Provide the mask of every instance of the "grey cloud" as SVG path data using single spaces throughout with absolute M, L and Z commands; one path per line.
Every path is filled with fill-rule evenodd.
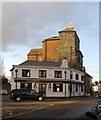
M 80 3 L 57 3 L 43 3 L 45 2 L 36 3 L 32 2 L 32 3 L 25 2 L 21 3 L 22 2 L 17 2 L 15 3 L 3 3 L 3 17 L 2 15 L 3 22 L 2 27 L 3 45 L 3 50 L 6 51 L 10 50 L 10 46 L 16 46 L 18 45 L 35 47 L 36 46 L 41 46 L 41 42 L 44 38 L 49 37 L 52 35 L 56 35 L 58 31 L 59 30 L 64 27 L 65 27 L 68 22 L 68 20 L 72 18 L 73 19 L 75 24 L 78 23 L 81 28 L 82 24 L 86 24 L 86 25 L 90 23 L 90 21 L 87 22 L 89 23 L 85 23 L 85 19 L 81 17 L 82 13 L 81 14 L 82 10 L 84 13 L 84 9 L 81 7 L 80 6 L 79 11 L 76 11 Z M 90 18 L 88 14 L 88 16 L 88 21 Z M 81 22 L 79 23 L 78 21 L 79 21 Z M 76 19 L 80 19 L 78 20 Z

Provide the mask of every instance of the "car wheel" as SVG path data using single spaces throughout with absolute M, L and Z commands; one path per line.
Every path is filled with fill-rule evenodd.
M 44 98 L 40 96 L 38 99 L 40 101 L 44 100 L 42 99 Z
M 20 101 L 21 99 L 21 97 L 16 97 L 16 101 Z

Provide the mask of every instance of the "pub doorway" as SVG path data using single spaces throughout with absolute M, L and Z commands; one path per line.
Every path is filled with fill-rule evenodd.
M 46 94 L 46 84 L 39 84 L 39 93 L 43 93 Z

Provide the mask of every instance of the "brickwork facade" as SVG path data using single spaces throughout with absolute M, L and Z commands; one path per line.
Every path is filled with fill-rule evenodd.
M 55 36 L 44 40 L 43 42 L 42 40 L 42 48 L 38 49 L 33 49 L 29 52 L 27 56 L 28 60 L 39 61 L 43 61 L 60 62 L 65 58 L 67 58 L 69 62 L 69 66 L 76 69 L 81 70 L 82 70 L 83 64 L 83 56 L 81 51 L 80 50 L 80 41 L 78 36 L 75 30 L 73 29 L 75 28 L 67 28 L 61 31 L 59 31 L 59 36 Z

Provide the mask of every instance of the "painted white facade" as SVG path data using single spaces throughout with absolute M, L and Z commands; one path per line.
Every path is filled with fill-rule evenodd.
M 14 89 L 18 88 L 19 89 L 21 88 L 21 84 L 27 85 L 29 82 L 31 86 L 31 89 L 34 89 L 39 92 L 39 89 L 43 89 L 44 87 L 44 93 L 45 91 L 46 97 L 70 97 L 70 82 L 72 86 L 71 96 L 83 96 L 84 94 L 84 80 L 82 80 L 82 75 L 83 77 L 85 73 L 74 69 L 70 69 L 65 60 L 65 63 L 61 62 L 63 63 L 58 67 L 50 66 L 41 66 L 19 65 L 14 65 L 11 71 L 11 77 L 12 75 L 11 84 L 11 90 Z M 30 72 L 30 76 L 28 77 L 23 77 L 22 74 L 22 70 L 29 70 Z M 62 77 L 60 78 L 56 78 L 54 77 L 55 71 L 61 71 L 62 73 Z M 42 70 L 46 70 L 46 77 L 39 77 L 39 71 Z M 70 79 L 70 71 L 72 71 L 72 79 Z M 78 74 L 78 81 L 76 78 L 76 74 Z M 59 91 L 60 89 L 61 86 L 61 91 Z M 18 70 L 17 71 L 17 72 L 14 71 Z M 41 88 L 39 87 L 43 87 L 43 88 Z M 66 70 L 66 75 L 65 73 Z M 57 86 L 59 85 L 59 87 Z

